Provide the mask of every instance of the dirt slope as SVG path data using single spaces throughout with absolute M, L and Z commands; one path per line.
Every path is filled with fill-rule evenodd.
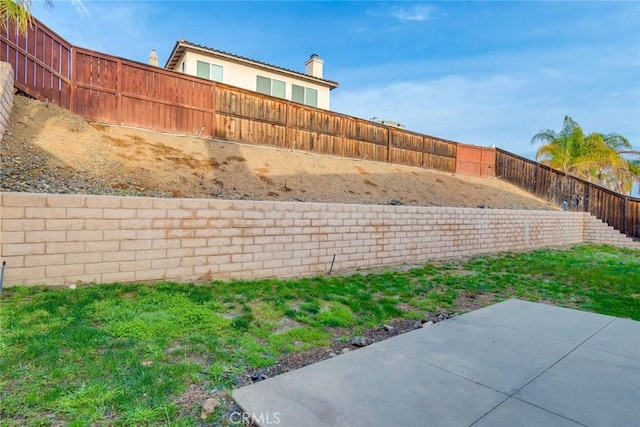
M 135 129 L 89 123 L 80 117 L 60 108 L 17 95 L 10 123 L 0 147 L 0 190 L 63 193 L 108 194 L 237 199 L 378 204 L 400 203 L 409 205 L 541 209 L 555 209 L 548 204 L 500 180 L 465 177 L 417 168 L 315 155 L 302 152 L 251 146 L 226 142 L 162 134 Z

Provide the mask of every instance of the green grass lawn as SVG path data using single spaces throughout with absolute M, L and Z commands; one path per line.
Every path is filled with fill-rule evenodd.
M 204 391 L 218 390 L 223 399 L 207 423 L 227 425 L 230 402 L 228 394 L 253 369 L 270 366 L 282 356 L 329 345 L 333 340 L 348 339 L 364 330 L 400 319 L 424 319 L 431 313 L 444 311 L 459 313 L 513 297 L 640 320 L 640 251 L 582 244 L 569 250 L 549 250 L 485 257 L 441 265 L 430 265 L 404 272 L 394 271 L 338 277 L 320 277 L 304 279 L 215 282 L 203 284 L 156 283 L 152 284 L 117 284 L 82 286 L 75 290 L 43 287 L 11 287 L 2 291 L 0 311 L 0 425 L 201 425 L 199 406 L 179 399 L 191 386 Z

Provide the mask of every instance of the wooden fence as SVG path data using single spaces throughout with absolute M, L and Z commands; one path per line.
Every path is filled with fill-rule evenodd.
M 0 60 L 11 63 L 16 75 L 15 86 L 38 99 L 60 105 L 90 120 L 221 139 L 286 148 L 292 148 L 325 154 L 401 164 L 455 172 L 457 143 L 307 106 L 277 98 L 74 46 L 36 20 L 34 26 L 23 36 L 10 29 L 0 35 Z
M 496 149 L 496 176 L 554 204 L 559 207 L 566 200 L 569 210 L 589 212 L 598 218 L 630 237 L 640 239 L 640 199 L 625 196 L 600 186 L 566 174 L 560 171 L 500 149 Z
M 300 104 L 74 46 L 37 21 L 23 36 L 10 29 L 0 34 L 0 60 L 10 63 L 14 67 L 16 87 L 43 101 L 51 102 L 91 120 L 171 132 L 286 148 L 293 148 L 317 153 L 408 165 L 478 176 L 499 176 L 520 187 L 557 204 L 567 199 L 571 209 L 588 211 L 630 236 L 640 237 L 640 200 L 622 196 L 613 192 L 504 151 L 458 143 Z
M 494 147 L 483 147 L 458 143 L 456 161 L 456 173 L 465 175 L 487 177 L 495 177 L 495 157 L 496 155 Z

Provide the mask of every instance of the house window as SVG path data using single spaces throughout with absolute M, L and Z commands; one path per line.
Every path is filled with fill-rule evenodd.
M 262 76 L 257 76 L 256 85 L 256 91 L 263 94 L 275 96 L 276 97 L 285 98 L 286 90 L 285 91 L 286 86 L 285 82 L 274 79 L 267 78 Z
M 197 61 L 197 73 L 196 73 L 198 77 L 209 79 L 210 77 L 210 64 L 205 62 L 199 61 Z
M 223 67 L 215 64 L 211 64 L 206 62 L 201 61 L 197 61 L 197 69 L 196 74 L 197 76 L 219 82 L 223 82 Z
M 181 65 L 181 72 L 184 73 L 185 73 L 185 62 L 183 61 Z
M 222 83 L 223 81 L 223 67 L 218 65 L 212 64 L 211 65 L 211 80 Z
M 316 89 L 306 88 L 305 89 L 305 104 L 310 106 L 317 107 L 317 103 L 318 93 Z
M 273 79 L 275 80 L 272 80 L 272 95 L 276 97 L 283 98 L 285 98 L 285 89 L 286 85 L 285 82 L 277 80 Z
M 318 93 L 316 89 L 308 88 L 296 85 L 292 85 L 292 101 L 304 104 L 313 107 L 317 107 Z
M 292 85 L 292 101 L 304 104 L 304 93 L 305 95 L 304 87 L 296 85 Z
M 271 95 L 271 79 L 260 76 L 257 76 L 257 87 L 256 91 L 263 94 L 270 95 Z

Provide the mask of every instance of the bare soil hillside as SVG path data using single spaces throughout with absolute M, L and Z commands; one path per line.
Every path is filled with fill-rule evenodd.
M 136 129 L 91 123 L 63 109 L 21 96 L 16 96 L 9 126 L 0 147 L 0 191 L 131 195 L 145 196 L 265 200 L 375 204 L 399 204 L 433 206 L 482 207 L 520 209 L 555 209 L 549 204 L 498 179 L 474 178 L 417 168 L 316 155 L 303 152 L 252 146 L 214 140 L 163 134 Z

